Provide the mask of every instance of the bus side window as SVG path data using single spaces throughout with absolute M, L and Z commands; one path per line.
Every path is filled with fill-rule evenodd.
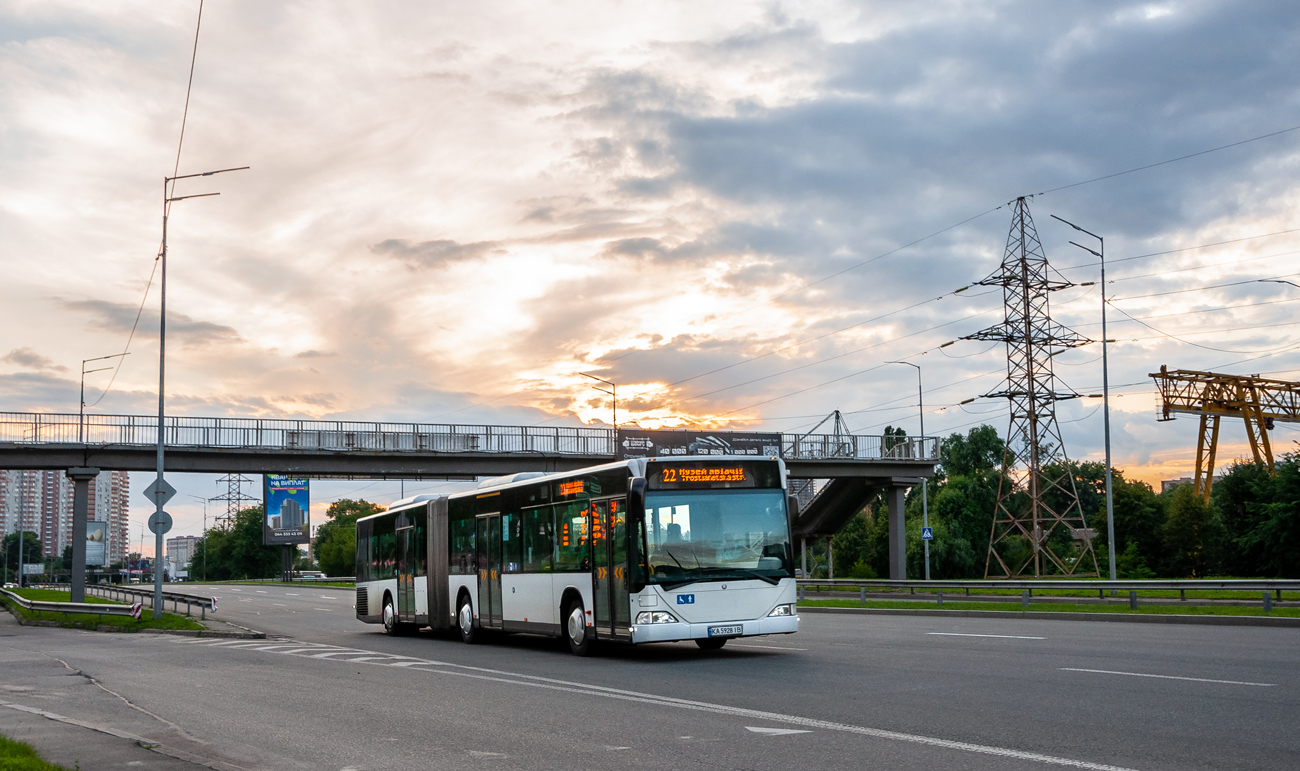
M 552 572 L 554 562 L 554 524 L 552 507 L 548 506 L 527 510 L 523 514 L 522 532 L 523 536 L 523 570 L 527 572 Z
M 582 564 L 586 558 L 587 544 L 587 523 L 584 513 L 585 507 L 575 501 L 560 504 L 555 507 L 555 537 L 556 549 L 555 572 L 576 572 L 584 569 Z

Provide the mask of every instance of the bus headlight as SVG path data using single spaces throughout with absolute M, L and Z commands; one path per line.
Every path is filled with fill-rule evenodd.
M 662 611 L 643 611 L 637 614 L 635 621 L 636 625 L 660 624 L 671 623 L 678 623 L 678 619 L 670 613 Z
M 790 616 L 795 616 L 795 604 L 783 604 L 777 606 L 769 613 L 769 617 Z

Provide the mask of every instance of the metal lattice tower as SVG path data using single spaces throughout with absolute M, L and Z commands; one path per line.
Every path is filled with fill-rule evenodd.
M 226 501 L 226 516 L 216 518 L 216 527 L 223 529 L 227 528 L 241 509 L 244 502 L 259 503 L 259 499 L 244 494 L 242 489 L 244 484 L 251 484 L 255 481 L 239 474 L 228 474 L 216 480 L 217 485 L 226 484 L 227 490 L 226 494 L 213 497 L 210 501 Z
M 1099 575 L 1073 475 L 1070 471 L 1055 412 L 1055 402 L 1081 396 L 1059 383 L 1053 372 L 1052 355 L 1091 342 L 1050 318 L 1048 298 L 1051 292 L 1074 286 L 1050 268 L 1024 197 L 1014 200 L 1013 220 L 1000 270 L 977 285 L 1003 287 L 1005 322 L 963 339 L 1005 341 L 1008 372 L 1005 390 L 987 395 L 1009 400 L 1010 418 L 997 501 L 987 557 L 985 577 L 1011 577 L 1031 575 Z M 1030 543 L 1028 554 L 1015 554 L 1017 535 Z M 1081 542 L 1080 552 L 1072 553 L 1070 539 Z

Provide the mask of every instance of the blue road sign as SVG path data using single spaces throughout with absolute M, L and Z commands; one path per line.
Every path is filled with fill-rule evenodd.
M 924 527 L 922 530 L 922 534 L 921 536 L 923 540 L 928 541 L 934 539 L 933 532 L 932 528 L 928 527 Z

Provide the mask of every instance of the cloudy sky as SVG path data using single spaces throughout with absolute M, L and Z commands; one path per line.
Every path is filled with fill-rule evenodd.
M 917 427 L 916 370 L 886 362 L 903 358 L 923 366 L 927 434 L 942 435 L 987 421 L 1005 431 L 1006 403 L 973 398 L 998 389 L 1006 364 L 1001 344 L 954 340 L 1001 321 L 1000 291 L 971 285 L 997 269 L 1011 220 L 1007 201 L 1026 194 L 1050 261 L 1073 283 L 1096 282 L 1096 262 L 1052 213 L 1107 237 L 1115 464 L 1149 482 L 1191 473 L 1196 421 L 1158 422 L 1150 373 L 1160 367 L 1300 376 L 1299 287 L 1256 279 L 1300 280 L 1296 179 L 1300 135 L 1300 15 L 1291 2 L 1034 2 L 496 3 L 242 2 L 205 2 L 180 166 L 181 173 L 248 165 L 251 170 L 179 183 L 176 194 L 222 193 L 173 205 L 169 242 L 169 414 L 390 420 L 477 424 L 606 425 L 611 405 L 579 372 L 618 382 L 620 422 L 801 432 L 838 408 L 856 433 Z M 0 2 L 0 410 L 75 412 L 81 359 L 123 352 L 143 300 L 143 314 L 121 371 L 87 376 L 91 412 L 145 415 L 156 409 L 158 282 L 145 296 L 161 238 L 162 178 L 174 169 L 199 2 Z M 1081 399 L 1059 408 L 1070 456 L 1101 459 L 1101 400 Z M 1053 294 L 1054 318 L 1100 340 L 1100 290 L 1094 284 Z M 1055 357 L 1065 387 L 1097 394 L 1102 378 L 1099 344 Z M 396 498 L 397 484 L 320 483 L 316 497 Z M 1248 453 L 1243 429 L 1229 423 L 1221 459 Z M 185 494 L 213 495 L 212 476 L 179 480 Z M 197 529 L 199 506 L 174 506 L 182 530 Z M 1252 139 L 1233 147 L 1085 184 L 1075 184 Z M 1281 425 L 1274 446 L 1291 447 L 1300 434 Z M 406 493 L 452 486 L 408 483 Z

